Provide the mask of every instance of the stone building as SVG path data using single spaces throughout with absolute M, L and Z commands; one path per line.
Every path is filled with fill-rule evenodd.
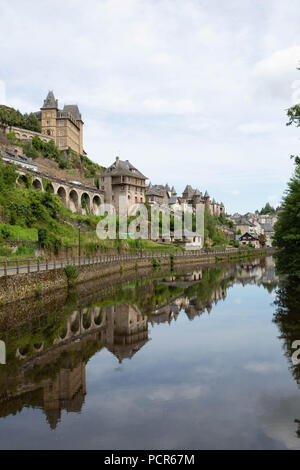
M 167 205 L 171 202 L 172 203 L 176 202 L 177 198 L 177 194 L 175 189 L 174 186 L 170 189 L 168 183 L 165 185 L 153 185 L 152 186 L 151 181 L 146 189 L 146 197 L 149 202 L 150 203 L 154 203 L 160 205 Z
M 117 156 L 115 162 L 104 172 L 100 175 L 99 188 L 105 192 L 105 202 L 108 204 L 112 204 L 116 209 L 117 214 L 119 214 L 119 207 L 120 197 L 125 198 L 127 208 L 134 204 L 146 202 L 145 193 L 146 186 L 145 182 L 147 178 L 127 160 L 122 162 Z
M 214 198 L 212 201 L 207 191 L 206 191 L 204 195 L 198 189 L 194 189 L 188 184 L 182 194 L 182 198 L 185 203 L 189 203 L 194 206 L 197 204 L 205 204 L 205 206 L 210 212 L 214 216 L 218 217 L 223 214 L 225 214 L 225 208 L 222 202 L 220 203 L 216 202 Z
M 40 111 L 35 114 L 41 123 L 41 128 L 42 134 L 52 137 L 55 143 L 60 150 L 67 150 L 69 147 L 78 154 L 83 154 L 83 122 L 82 117 L 77 105 L 65 105 L 62 110 L 59 109 L 58 104 L 58 100 L 56 100 L 52 91 L 49 92 Z
M 259 248 L 260 246 L 259 239 L 252 234 L 248 232 L 245 232 L 239 239 L 239 245 L 243 246 L 250 245 L 254 246 L 255 248 Z

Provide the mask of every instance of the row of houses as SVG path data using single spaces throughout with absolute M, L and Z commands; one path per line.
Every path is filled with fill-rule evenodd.
M 174 186 L 170 187 L 168 184 L 164 185 L 154 185 L 150 182 L 146 189 L 146 198 L 151 205 L 160 205 L 158 206 L 166 205 L 170 207 L 174 212 L 179 211 L 193 210 L 197 204 L 203 204 L 210 212 L 214 216 L 218 217 L 225 213 L 225 208 L 223 202 L 219 203 L 210 197 L 207 191 L 203 193 L 198 189 L 193 189 L 191 185 L 187 185 L 181 196 L 178 196 Z
M 240 245 L 246 245 L 251 244 L 257 247 L 263 245 L 268 247 L 272 247 L 272 242 L 274 235 L 274 226 L 278 219 L 278 214 L 262 215 L 250 213 L 243 215 L 236 213 L 226 217 L 233 222 L 235 233 L 237 233 L 236 238 L 239 241 Z

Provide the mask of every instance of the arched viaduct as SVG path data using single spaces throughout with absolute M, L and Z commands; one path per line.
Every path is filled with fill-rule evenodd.
M 59 196 L 63 204 L 73 212 L 78 212 L 82 214 L 88 214 L 99 215 L 100 206 L 104 201 L 104 192 L 95 188 L 85 186 L 82 184 L 76 184 L 63 180 L 58 179 L 41 173 L 30 171 L 20 168 L 16 171 L 19 173 L 18 182 L 21 183 L 22 179 L 28 172 L 32 177 L 32 184 L 34 189 L 43 191 L 46 190 Z M 43 182 L 46 178 L 48 184 L 47 188 L 44 188 Z

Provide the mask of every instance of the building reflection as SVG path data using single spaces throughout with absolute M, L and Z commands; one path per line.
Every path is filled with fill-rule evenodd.
M 149 327 L 168 322 L 169 324 L 184 313 L 191 321 L 206 312 L 210 313 L 214 305 L 226 298 L 228 289 L 236 282 L 244 284 L 253 282 L 260 283 L 277 282 L 273 264 L 262 264 L 259 259 L 251 262 L 233 266 L 229 265 L 214 269 L 194 269 L 179 275 L 169 275 L 158 280 L 150 279 L 145 283 L 137 283 L 133 286 L 122 290 L 114 297 L 107 298 L 88 306 L 74 308 L 59 315 L 46 314 L 37 320 L 22 324 L 6 333 L 7 364 L 0 368 L 0 418 L 19 412 L 25 407 L 39 408 L 43 410 L 51 429 L 55 429 L 61 419 L 63 411 L 70 413 L 80 413 L 85 400 L 86 390 L 86 365 L 90 358 L 105 347 L 121 363 L 126 359 L 131 359 L 149 340 Z

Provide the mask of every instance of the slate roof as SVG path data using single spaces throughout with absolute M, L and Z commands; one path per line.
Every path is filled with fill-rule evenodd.
M 15 155 L 13 152 L 7 151 L 1 151 L 1 156 L 5 158 L 5 157 L 15 161 L 17 162 L 29 164 L 37 167 L 36 163 L 30 158 L 26 156 L 18 154 L 19 155 Z
M 49 91 L 47 96 L 45 100 L 44 101 L 43 108 L 47 108 L 51 109 L 52 108 L 56 108 L 56 102 L 53 91 Z
M 62 112 L 68 113 L 72 115 L 75 120 L 81 120 L 81 115 L 80 113 L 77 105 L 64 105 L 63 111 Z
M 241 240 L 246 237 L 247 238 L 249 239 L 249 237 L 254 240 L 258 240 L 258 238 L 248 232 L 244 233 L 244 234 L 240 236 L 239 240 Z
M 266 224 L 262 224 L 262 229 L 263 227 L 264 232 L 274 232 L 274 229 L 271 224 L 267 223 Z
M 177 202 L 177 197 L 171 197 L 170 199 L 169 197 L 168 203 L 171 204 L 176 204 Z
M 192 185 L 187 185 L 184 191 L 184 193 L 187 192 L 193 192 L 194 191 L 192 187 L 190 186 Z
M 143 179 L 147 179 L 147 177 L 145 176 L 130 163 L 129 160 L 121 161 L 123 160 L 119 160 L 115 162 L 109 167 L 108 167 L 106 171 L 101 174 L 101 176 L 124 176 L 137 177 Z

